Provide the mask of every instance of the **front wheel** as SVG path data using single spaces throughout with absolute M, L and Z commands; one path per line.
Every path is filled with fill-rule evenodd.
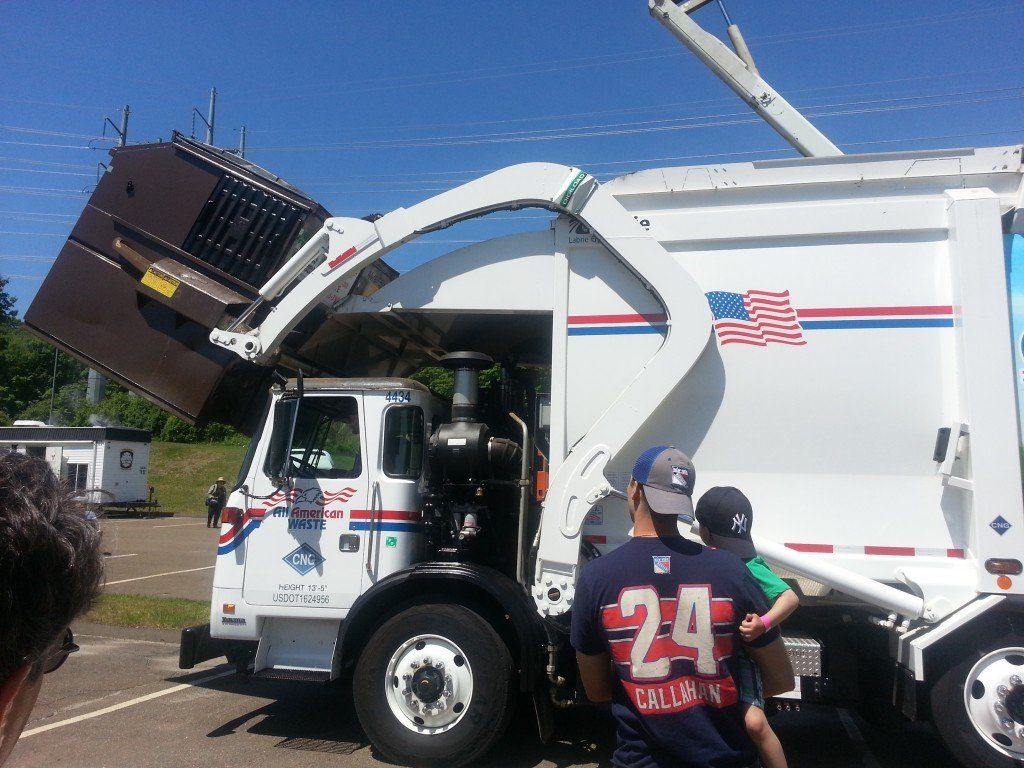
M 1010 634 L 983 644 L 977 650 L 945 672 L 937 681 L 931 692 L 932 719 L 945 745 L 966 768 L 1011 768 L 1024 759 L 1024 638 Z
M 356 666 L 353 687 L 355 705 L 359 721 L 373 745 L 389 760 L 407 765 L 455 768 L 471 763 L 485 753 L 502 735 L 513 714 L 512 660 L 508 650 L 492 626 L 475 613 L 458 605 L 438 604 L 413 607 L 389 619 L 371 637 Z

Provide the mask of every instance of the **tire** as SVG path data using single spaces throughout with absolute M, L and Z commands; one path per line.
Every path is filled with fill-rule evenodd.
M 416 766 L 458 768 L 479 759 L 504 734 L 514 711 L 513 663 L 507 647 L 491 625 L 469 609 L 451 603 L 415 606 L 392 617 L 376 630 L 357 661 L 353 682 L 354 702 L 359 721 L 370 741 L 383 756 L 396 763 Z
M 944 745 L 965 768 L 1014 768 L 1024 756 L 1024 737 L 1018 736 L 1024 726 L 1017 718 L 1024 718 L 1024 713 L 1014 705 L 1013 727 L 1009 730 L 987 722 L 984 715 L 1001 700 L 992 689 L 997 687 L 992 683 L 1015 674 L 1024 680 L 1024 637 L 1010 633 L 989 641 L 983 642 L 940 676 L 930 691 L 932 720 Z M 994 738 L 984 736 L 981 731 L 1002 737 L 1002 749 L 996 746 Z M 1015 695 L 1024 698 L 1024 684 Z M 1006 684 L 1012 690 L 1016 686 Z M 1015 759 L 1011 754 L 1021 755 Z

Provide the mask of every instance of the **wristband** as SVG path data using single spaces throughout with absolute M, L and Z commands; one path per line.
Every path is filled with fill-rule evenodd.
M 759 617 L 761 621 L 764 626 L 766 631 L 771 629 L 772 625 L 772 621 L 770 615 L 767 613 Z

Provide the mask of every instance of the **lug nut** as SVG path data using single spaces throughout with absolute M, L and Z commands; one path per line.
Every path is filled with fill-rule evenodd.
M 1012 730 L 1014 723 L 1012 719 L 1003 717 L 1000 721 L 1003 728 L 1007 730 Z
M 444 668 L 444 663 L 442 662 L 438 662 L 433 666 L 439 670 L 443 670 Z
M 1001 715 L 1005 714 L 1005 706 L 1001 703 L 997 702 L 994 706 L 994 710 L 997 714 Z
M 1006 695 L 1008 694 L 1009 690 L 1006 685 L 999 685 L 997 688 L 997 694 L 1001 699 L 1005 699 Z
M 1009 680 L 1012 685 L 1016 686 L 1022 684 L 1021 678 L 1017 675 L 1012 675 Z

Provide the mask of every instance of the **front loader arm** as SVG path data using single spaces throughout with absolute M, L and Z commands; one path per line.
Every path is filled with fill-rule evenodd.
M 569 452 L 552 479 L 543 510 L 533 595 L 541 614 L 558 615 L 571 609 L 577 572 L 581 524 L 592 506 L 612 490 L 603 472 L 609 461 L 651 416 L 696 363 L 711 337 L 711 313 L 702 291 L 690 275 L 622 205 L 592 177 L 576 168 L 552 164 L 532 163 L 505 168 L 405 209 L 397 209 L 372 223 L 359 219 L 333 218 L 260 290 L 261 302 L 285 294 L 260 325 L 252 330 L 213 330 L 210 340 L 254 362 L 265 363 L 275 354 L 284 338 L 306 314 L 340 285 L 353 279 L 364 267 L 417 236 L 498 210 L 538 207 L 570 215 L 586 224 L 606 248 L 642 281 L 663 306 L 667 317 L 667 335 L 664 343 Z M 298 279 L 326 250 L 327 258 L 307 275 Z

